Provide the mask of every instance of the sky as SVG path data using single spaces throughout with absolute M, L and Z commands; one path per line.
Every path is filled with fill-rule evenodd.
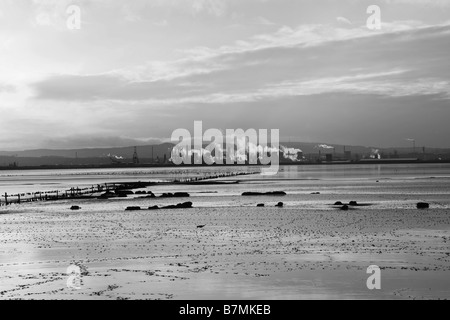
M 132 0 L 0 0 L 0 150 L 51 148 L 59 149 L 140 145 L 168 141 L 175 129 L 185 128 L 193 132 L 194 121 L 203 121 L 203 129 L 280 129 L 281 140 L 384 147 L 410 145 L 413 138 L 419 146 L 450 147 L 450 0 Z M 379 29 L 368 28 L 367 21 L 372 14 L 366 11 L 371 4 L 380 7 L 381 24 Z M 67 9 L 73 4 L 80 8 L 80 29 L 68 28 L 75 15 Z

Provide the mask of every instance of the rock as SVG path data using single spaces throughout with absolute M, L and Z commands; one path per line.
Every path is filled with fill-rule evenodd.
M 164 193 L 159 197 L 164 198 L 169 198 L 173 197 L 173 194 L 171 193 Z
M 264 207 L 266 205 L 264 204 L 257 204 L 257 207 Z
M 81 210 L 81 207 L 77 206 L 73 206 L 69 209 L 72 210 Z
M 101 199 L 107 199 L 111 198 L 116 197 L 116 194 L 113 193 L 108 191 L 109 192 L 106 192 L 102 194 L 97 198 Z
M 175 193 L 164 193 L 159 197 L 164 198 L 177 198 L 186 197 L 190 197 L 189 193 L 185 192 L 177 192 Z
M 357 201 L 350 201 L 349 204 L 351 206 L 357 206 L 358 205 Z
M 133 195 L 134 193 L 133 191 L 129 190 L 119 190 L 119 189 L 115 191 L 116 194 L 121 195 Z
M 137 211 L 141 210 L 141 207 L 133 206 L 132 207 L 128 207 L 127 206 L 126 211 Z
M 174 197 L 190 197 L 190 194 L 186 192 L 176 192 L 175 194 L 174 192 Z
M 196 227 L 199 229 L 201 229 L 205 227 L 207 225 L 200 225 Z
M 160 208 L 156 205 L 151 207 L 147 208 L 150 210 L 157 210 Z
M 186 203 L 181 203 L 176 206 L 178 208 L 192 208 L 193 203 L 191 202 L 184 202 Z
M 312 195 L 320 195 L 320 192 L 314 192 L 312 193 L 310 194 Z
M 339 209 L 345 211 L 349 210 L 349 206 L 348 205 L 344 205 Z
M 421 202 L 417 203 L 417 209 L 429 209 L 430 207 L 429 203 L 428 203 Z
M 337 201 L 337 203 L 336 201 L 334 205 L 339 206 L 337 205 L 341 206 L 344 204 L 340 201 Z
M 264 193 L 258 192 L 246 192 L 242 193 L 242 196 L 277 196 L 285 196 L 286 194 L 286 192 L 282 191 L 276 191 L 272 192 L 268 192 Z
M 160 208 L 162 209 L 181 209 L 192 208 L 193 203 L 191 202 L 183 202 L 185 203 L 180 203 L 176 205 L 171 205 Z
M 283 207 L 284 205 L 284 203 L 282 202 L 277 202 L 279 203 L 275 206 L 278 207 Z

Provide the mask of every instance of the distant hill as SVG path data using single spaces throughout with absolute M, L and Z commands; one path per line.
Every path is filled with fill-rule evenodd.
M 0 151 L 0 156 L 16 156 L 21 158 L 26 157 L 50 157 L 79 158 L 108 158 L 108 155 L 113 155 L 127 159 L 132 159 L 134 151 L 134 147 L 117 147 L 113 148 L 98 148 L 76 149 L 57 150 L 45 149 L 28 150 L 15 152 L 10 152 Z M 174 144 L 168 143 L 151 146 L 137 146 L 138 156 L 145 158 L 152 158 L 152 147 L 154 157 L 162 157 L 166 154 L 169 155 Z

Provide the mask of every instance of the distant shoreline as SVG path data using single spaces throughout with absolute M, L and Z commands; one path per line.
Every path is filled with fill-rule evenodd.
M 162 164 L 108 164 L 104 165 L 54 165 L 34 166 L 12 167 L 0 167 L 0 171 L 41 170 L 53 170 L 57 169 L 61 170 L 82 169 L 117 169 L 140 168 L 202 168 L 209 167 L 213 168 L 228 167 L 261 167 L 263 166 L 258 164 L 226 165 L 208 165 L 204 164 L 196 165 L 184 165 Z M 325 162 L 310 162 L 288 163 L 280 163 L 280 166 L 299 166 L 322 165 L 344 165 L 367 164 L 446 164 L 450 163 L 450 160 L 442 160 L 424 161 L 412 159 L 379 159 L 381 160 L 373 159 L 368 160 L 356 161 L 347 161 Z

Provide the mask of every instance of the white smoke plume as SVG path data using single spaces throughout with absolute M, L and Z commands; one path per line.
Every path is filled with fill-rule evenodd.
M 124 160 L 124 157 L 110 154 L 108 154 L 107 157 L 117 160 Z
M 284 159 L 288 159 L 295 162 L 301 161 L 301 159 L 299 159 L 298 155 L 303 152 L 301 149 L 285 147 L 286 146 L 280 146 L 280 151 L 283 155 Z
M 316 146 L 313 148 L 318 149 L 334 149 L 334 147 L 333 146 L 329 146 L 325 144 L 320 144 Z
M 381 159 L 381 156 L 379 152 L 379 149 L 372 149 L 372 152 L 370 156 L 371 159 Z

